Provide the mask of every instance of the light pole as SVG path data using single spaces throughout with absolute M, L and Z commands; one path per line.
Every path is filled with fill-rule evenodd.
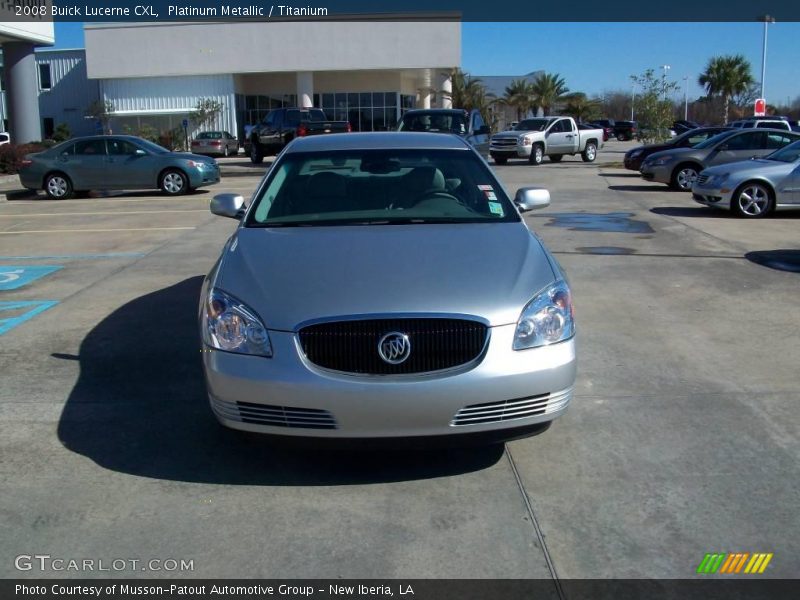
M 635 95 L 635 85 L 636 87 L 635 81 L 632 85 L 632 89 L 631 110 L 631 121 L 635 120 L 634 119 L 634 115 Z
M 761 91 L 761 98 L 764 99 L 766 105 L 765 90 L 766 63 L 767 43 L 768 25 L 771 23 L 776 23 L 775 18 L 768 15 L 764 15 L 759 20 L 764 22 L 763 48 L 762 55 Z
M 688 76 L 684 76 L 683 79 L 685 83 L 685 100 L 684 105 L 685 103 L 684 112 L 684 120 L 688 120 Z
M 666 102 L 667 96 L 667 88 L 666 84 L 667 72 L 671 67 L 672 66 L 666 64 L 661 66 L 661 67 L 664 71 L 663 78 L 663 85 L 664 99 Z

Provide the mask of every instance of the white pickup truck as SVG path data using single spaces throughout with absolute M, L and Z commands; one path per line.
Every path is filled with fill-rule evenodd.
M 580 154 L 584 162 L 593 162 L 603 142 L 603 130 L 599 128 L 595 129 L 579 129 L 573 118 L 556 116 L 524 119 L 511 131 L 501 132 L 491 137 L 490 153 L 495 162 L 500 165 L 505 164 L 509 158 L 524 158 L 534 165 L 541 164 L 545 155 L 553 162 L 558 162 L 566 155 Z

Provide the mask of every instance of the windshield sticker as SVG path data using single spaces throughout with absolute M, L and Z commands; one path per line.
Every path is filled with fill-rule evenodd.
M 501 203 L 495 202 L 489 202 L 488 204 L 491 213 L 503 217 L 504 213 Z
M 484 184 L 480 184 L 477 186 L 479 190 L 486 191 L 493 191 L 493 187 L 490 185 Z
M 488 200 L 492 201 L 496 201 L 498 199 L 497 198 L 496 194 L 492 191 L 486 191 L 486 196 Z

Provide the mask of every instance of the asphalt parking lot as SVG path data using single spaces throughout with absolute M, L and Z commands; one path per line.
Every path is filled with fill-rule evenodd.
M 174 200 L 140 192 L 57 202 L 37 199 L 0 201 L 0 525 L 0 577 L 76 575 L 53 571 L 17 571 L 15 556 L 38 553 L 77 559 L 193 559 L 194 571 L 179 573 L 123 571 L 109 575 L 298 578 L 690 578 L 707 552 L 774 552 L 765 576 L 788 578 L 800 574 L 800 480 L 799 273 L 759 264 L 774 251 L 796 249 L 800 215 L 788 213 L 752 223 L 695 204 L 688 194 L 670 192 L 618 167 L 628 143 L 609 142 L 593 165 L 574 158 L 534 168 L 521 161 L 495 168 L 509 192 L 525 184 L 549 187 L 553 204 L 525 218 L 568 271 L 576 301 L 581 361 L 572 408 L 544 434 L 499 447 L 423 452 L 333 452 L 285 448 L 219 428 L 206 405 L 195 319 L 200 285 L 235 223 L 208 213 L 208 200 L 219 191 L 252 192 L 261 170 L 243 166 L 220 184 Z

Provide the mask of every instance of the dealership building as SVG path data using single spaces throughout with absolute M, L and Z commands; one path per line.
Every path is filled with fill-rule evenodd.
M 377 20 L 327 21 L 255 21 L 88 24 L 84 27 L 85 49 L 69 50 L 39 49 L 33 54 L 33 42 L 28 42 L 25 62 L 26 76 L 20 78 L 16 49 L 7 50 L 4 43 L 5 96 L 0 108 L 16 142 L 49 137 L 57 124 L 66 122 L 73 135 L 94 133 L 98 123 L 86 117 L 86 109 L 95 100 L 109 101 L 113 107 L 110 123 L 113 132 L 137 132 L 146 127 L 165 132 L 181 125 L 202 99 L 214 100 L 223 107 L 213 127 L 241 136 L 245 125 L 260 121 L 270 109 L 285 106 L 319 107 L 333 120 L 348 120 L 356 131 L 393 130 L 404 110 L 416 107 L 449 106 L 450 71 L 461 63 L 461 27 L 459 21 L 404 16 L 402 21 Z M 35 128 L 37 135 L 14 136 L 13 129 L 22 112 L 28 130 Z M 52 44 L 52 23 L 49 36 L 40 37 L 39 43 Z M 39 115 L 29 110 L 38 96 Z

